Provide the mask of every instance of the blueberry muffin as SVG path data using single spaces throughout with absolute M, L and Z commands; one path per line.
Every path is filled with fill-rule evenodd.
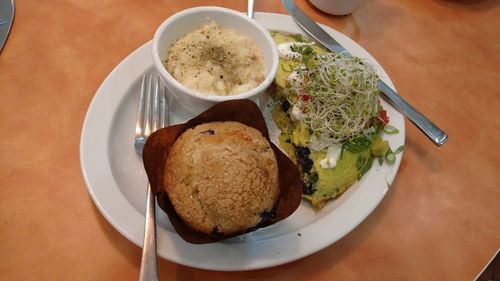
M 258 225 L 267 214 L 271 213 L 279 195 L 278 167 L 275 155 L 268 141 L 260 131 L 237 122 L 212 122 L 199 125 L 184 132 L 176 141 L 172 147 L 167 159 L 164 172 L 164 188 L 176 212 L 186 224 L 196 231 L 208 234 L 221 234 L 225 235 L 242 232 Z

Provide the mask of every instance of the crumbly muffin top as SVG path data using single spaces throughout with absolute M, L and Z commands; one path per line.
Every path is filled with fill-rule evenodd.
M 212 122 L 197 126 L 184 132 L 177 140 L 170 151 L 165 168 L 164 187 L 174 208 L 178 214 L 189 226 L 198 231 L 209 234 L 213 233 L 230 234 L 246 230 L 259 224 L 263 214 L 272 210 L 279 194 L 277 161 L 268 141 L 263 136 L 260 131 L 237 122 Z

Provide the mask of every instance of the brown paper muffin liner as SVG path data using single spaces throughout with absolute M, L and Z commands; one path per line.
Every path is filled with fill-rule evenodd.
M 168 216 L 173 226 L 177 232 L 185 241 L 196 244 L 212 243 L 256 230 L 276 223 L 290 216 L 298 207 L 301 201 L 302 185 L 298 169 L 284 153 L 270 141 L 268 130 L 261 112 L 255 103 L 249 100 L 230 100 L 216 105 L 185 123 L 164 128 L 157 131 L 148 138 L 143 151 L 143 160 L 146 172 L 153 191 L 157 197 L 157 201 L 160 207 Z M 258 225 L 245 231 L 228 235 L 218 234 L 207 234 L 198 232 L 190 227 L 179 217 L 171 203 L 167 194 L 163 188 L 165 164 L 171 148 L 176 140 L 183 132 L 200 124 L 217 121 L 236 121 L 259 130 L 271 145 L 278 163 L 279 187 L 280 193 L 271 213 L 266 215 Z

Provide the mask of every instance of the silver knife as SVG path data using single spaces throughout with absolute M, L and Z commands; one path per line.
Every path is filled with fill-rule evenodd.
M 441 146 L 446 142 L 448 138 L 447 134 L 409 104 L 399 95 L 383 81 L 379 79 L 378 83 L 383 97 L 433 141 L 436 145 Z M 343 47 L 323 29 L 306 15 L 305 13 L 296 6 L 292 0 L 281 0 L 292 17 L 303 30 L 323 46 L 335 53 L 342 53 L 349 56 L 351 54 Z
M 13 0 L 0 0 L 0 54 L 1 52 L 9 34 L 13 20 L 14 14 L 14 4 Z

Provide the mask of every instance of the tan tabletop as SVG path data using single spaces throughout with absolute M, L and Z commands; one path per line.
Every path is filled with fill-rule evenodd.
M 500 1 L 446 0 L 363 0 L 353 15 L 342 17 L 331 16 L 317 10 L 305 0 L 299 0 L 298 5 L 317 21 L 336 29 L 355 40 L 375 57 L 389 74 L 401 95 L 449 133 L 449 141 L 441 148 L 436 147 L 410 123 L 406 122 L 406 150 L 396 179 L 383 201 L 365 221 L 344 238 L 323 250 L 300 260 L 270 269 L 232 273 L 197 270 L 159 259 L 159 280 L 351 280 L 473 280 L 500 246 Z M 73 0 L 49 1 L 16 0 L 15 22 L 0 59 L 0 280 L 137 280 L 142 250 L 119 234 L 100 213 L 89 196 L 82 177 L 79 160 L 80 133 L 87 108 L 100 84 L 115 66 L 135 49 L 151 39 L 156 28 L 167 17 L 186 8 L 202 5 L 216 5 L 245 11 L 245 1 L 136 1 L 132 0 L 84 1 Z M 256 11 L 286 13 L 279 0 L 256 2 Z

